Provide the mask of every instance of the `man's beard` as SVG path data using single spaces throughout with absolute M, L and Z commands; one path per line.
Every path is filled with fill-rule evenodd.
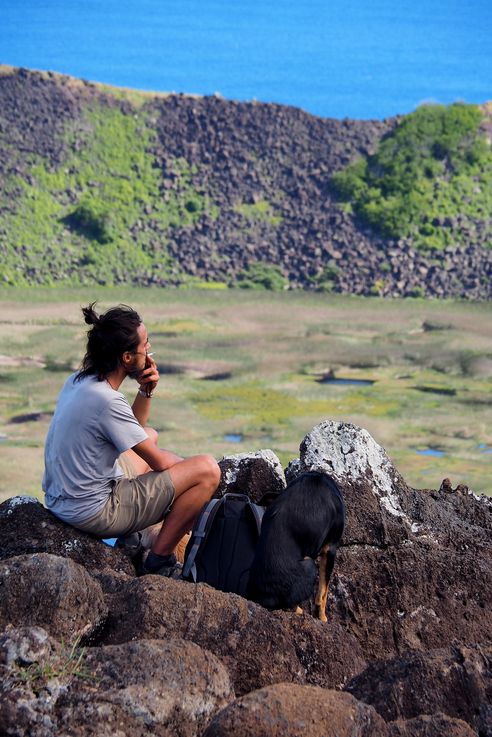
M 136 380 L 138 381 L 144 369 L 145 368 L 140 368 L 134 367 L 136 368 L 126 368 L 126 376 L 131 379 Z

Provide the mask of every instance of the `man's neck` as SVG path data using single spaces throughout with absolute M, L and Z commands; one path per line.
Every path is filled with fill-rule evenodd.
M 106 380 L 114 390 L 118 390 L 120 386 L 125 378 L 126 374 L 123 367 L 119 367 L 106 376 Z

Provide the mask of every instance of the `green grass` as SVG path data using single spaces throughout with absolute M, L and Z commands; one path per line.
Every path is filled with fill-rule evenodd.
M 94 681 L 98 679 L 87 667 L 84 662 L 85 654 L 85 648 L 80 648 L 80 643 L 78 639 L 72 646 L 66 645 L 62 641 L 60 651 L 51 654 L 38 661 L 25 666 L 17 665 L 13 670 L 12 676 L 13 686 L 20 685 L 26 686 L 37 694 L 46 689 L 48 682 L 56 679 L 61 681 L 66 685 L 76 678 L 86 681 Z
M 279 215 L 275 215 L 273 206 L 267 200 L 260 200 L 253 203 L 242 203 L 234 205 L 234 210 L 239 213 L 245 218 L 250 221 L 265 222 L 275 227 L 279 225 L 282 221 L 282 217 Z
M 157 362 L 163 365 L 159 387 L 152 404 L 151 424 L 159 430 L 161 445 L 184 455 L 208 452 L 218 456 L 272 447 L 284 464 L 298 455 L 299 442 L 314 425 L 326 419 L 349 421 L 366 428 L 387 451 L 409 483 L 418 487 L 437 488 L 446 475 L 454 484 L 465 483 L 475 491 L 492 493 L 490 470 L 492 439 L 492 323 L 489 304 L 473 304 L 445 301 L 367 299 L 326 294 L 251 292 L 247 290 L 175 290 L 124 288 L 40 288 L 18 289 L 3 287 L 0 292 L 0 498 L 27 493 L 41 497 L 40 485 L 43 468 L 43 447 L 50 418 L 12 425 L 11 418 L 31 412 L 52 412 L 69 366 L 77 366 L 83 354 L 86 328 L 81 319 L 80 306 L 98 298 L 102 309 L 122 301 L 135 306 L 145 321 Z M 370 386 L 320 384 L 315 380 L 331 370 L 339 377 L 375 380 Z M 438 447 L 446 453 L 441 459 L 419 455 L 416 451 Z M 136 387 L 127 380 L 122 388 L 131 399 Z M 202 378 L 224 373 L 230 377 L 219 382 Z M 227 442 L 226 434 L 242 435 L 240 443 Z

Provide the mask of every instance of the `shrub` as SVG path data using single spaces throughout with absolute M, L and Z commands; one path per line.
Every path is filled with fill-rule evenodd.
M 385 235 L 391 237 L 411 237 L 417 246 L 441 248 L 454 242 L 462 234 L 447 227 L 432 225 L 433 220 L 444 213 L 449 216 L 466 215 L 475 220 L 480 219 L 490 228 L 490 223 L 485 223 L 484 213 L 490 212 L 492 205 L 492 153 L 480 126 L 484 116 L 476 106 L 457 103 L 448 107 L 440 105 L 423 106 L 404 118 L 387 137 L 383 139 L 374 155 L 358 160 L 333 176 L 331 185 L 342 200 L 349 201 L 355 213 Z
M 65 217 L 64 221 L 69 227 L 88 238 L 93 239 L 102 244 L 108 243 L 112 241 L 114 237 L 114 229 L 112 225 L 110 213 L 107 209 L 96 201 L 91 199 L 86 199 L 81 202 L 72 213 Z
M 237 285 L 241 288 L 248 289 L 266 289 L 274 291 L 280 291 L 286 288 L 288 284 L 279 267 L 261 262 L 256 262 L 251 264 L 242 272 L 238 276 L 238 281 Z

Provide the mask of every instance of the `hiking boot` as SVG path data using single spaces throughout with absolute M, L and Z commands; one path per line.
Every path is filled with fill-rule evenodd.
M 181 578 L 182 568 L 182 564 L 177 561 L 175 555 L 171 554 L 166 556 L 160 556 L 150 552 L 141 566 L 141 575 L 157 575 L 165 577 L 172 578 L 176 580 Z

